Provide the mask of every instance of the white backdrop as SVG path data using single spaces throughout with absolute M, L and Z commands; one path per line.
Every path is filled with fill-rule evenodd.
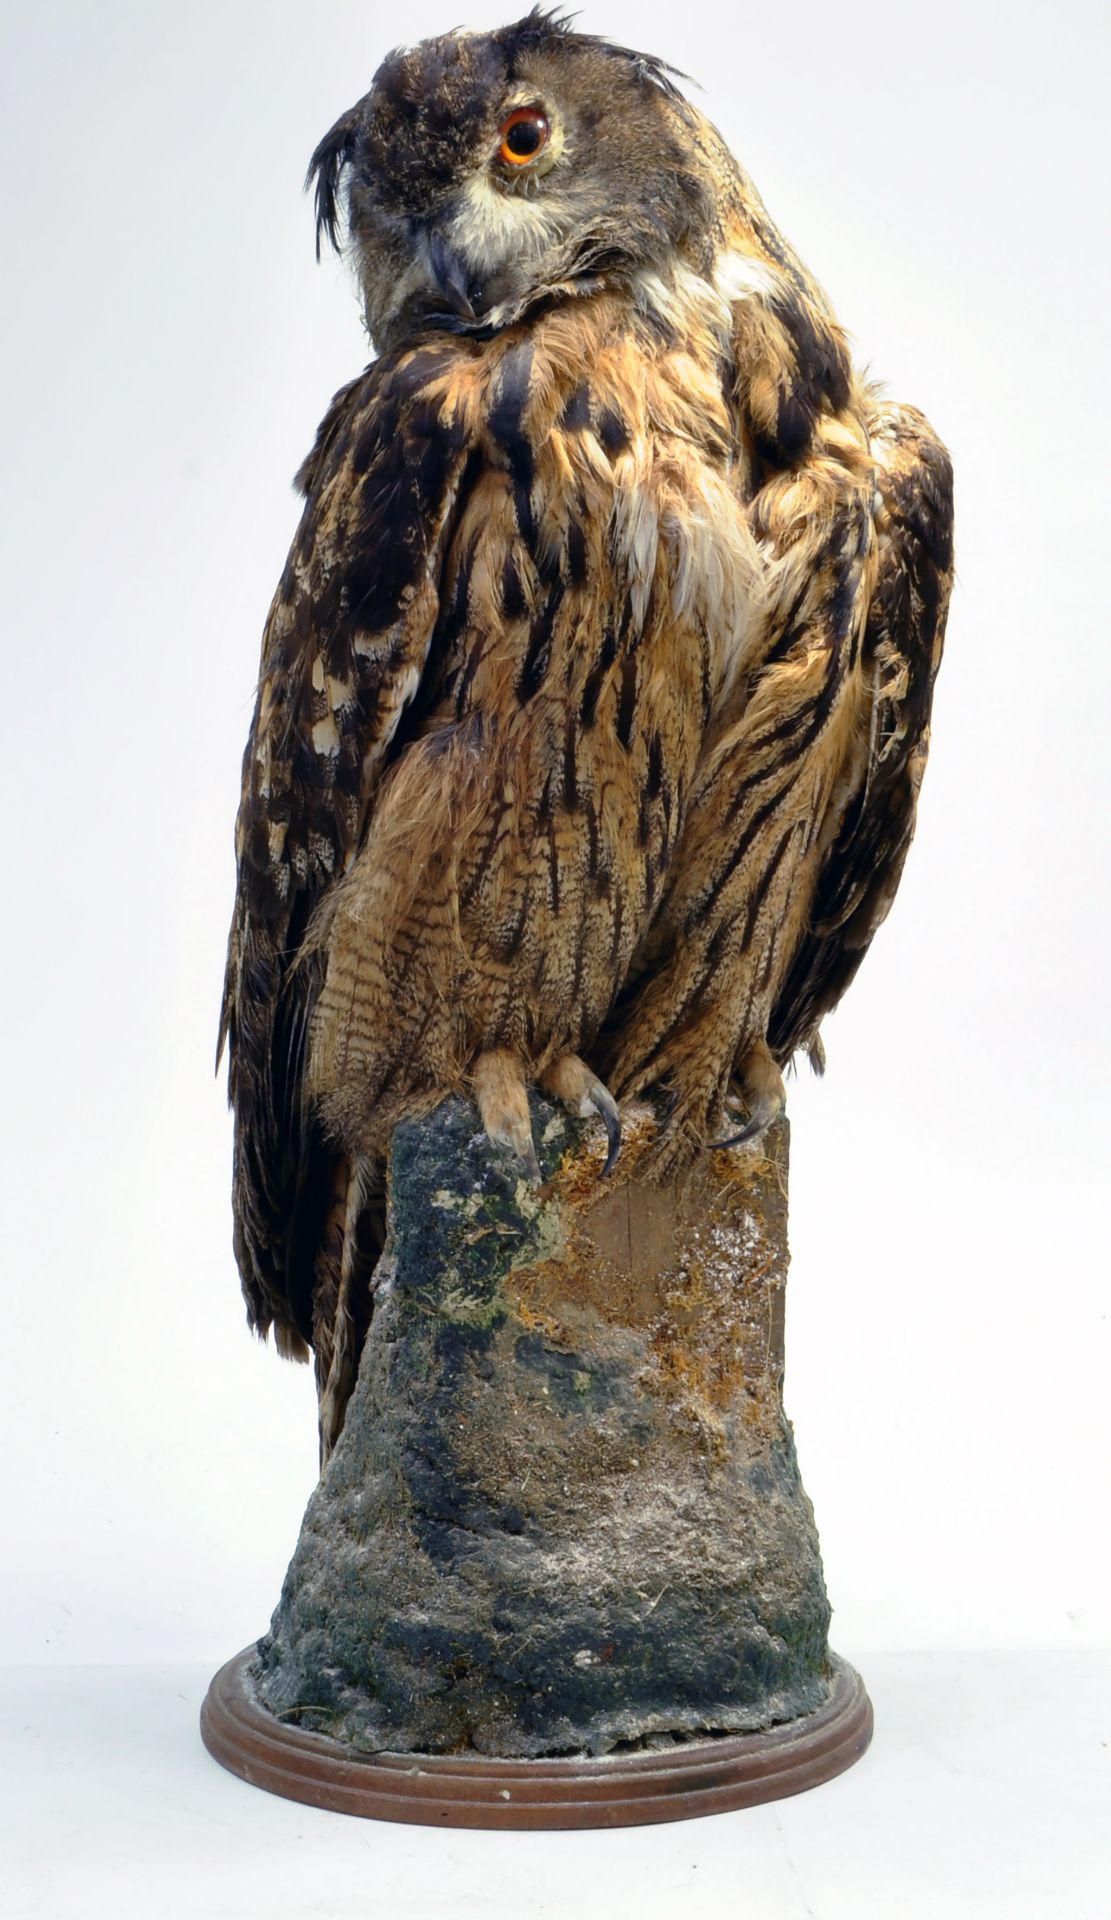
M 3 80 L 11 283 L 5 299 L 5 1096 L 4 1580 L 0 1585 L 2 1657 L 27 1662 L 219 1661 L 264 1629 L 316 1469 L 312 1385 L 246 1334 L 229 1241 L 229 1121 L 211 1063 L 233 874 L 231 832 L 263 619 L 298 511 L 288 483 L 330 395 L 367 357 L 353 296 L 338 262 L 316 269 L 300 179 L 314 142 L 361 92 L 388 46 L 454 24 L 455 4 L 239 3 L 51 5 L 13 9 Z M 583 24 L 662 54 L 705 82 L 704 100 L 890 391 L 922 405 L 951 444 L 957 466 L 960 573 L 917 842 L 894 913 L 827 1034 L 828 1079 L 795 1082 L 787 1397 L 821 1531 L 840 1647 L 1092 1646 L 1107 1640 L 1107 1108 L 1106 611 L 1106 223 L 1095 140 L 1105 101 L 1103 7 L 893 7 L 890 0 L 754 9 L 604 0 Z M 507 15 L 483 0 L 467 24 L 496 24 Z

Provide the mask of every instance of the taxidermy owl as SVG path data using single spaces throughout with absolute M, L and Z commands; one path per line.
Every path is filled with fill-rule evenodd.
M 672 1176 L 708 1146 L 757 1137 L 783 1106 L 782 1067 L 799 1048 L 821 1064 L 820 1022 L 848 985 L 891 902 L 911 837 L 951 581 L 951 472 L 947 454 L 920 412 L 882 400 L 856 373 L 826 298 L 771 222 L 752 184 L 664 65 L 535 12 L 499 32 L 449 34 L 393 54 L 312 155 L 319 241 L 347 238 L 378 358 L 334 398 L 298 478 L 306 507 L 266 625 L 237 826 L 238 886 L 223 1012 L 235 1120 L 234 1237 L 251 1321 L 289 1354 L 315 1349 L 325 1452 L 338 1434 L 370 1313 L 390 1131 L 454 1089 L 474 1097 L 487 1132 L 536 1176 L 527 1088 L 599 1117 L 617 1154 L 622 1098 L 661 1095 L 657 1173 Z

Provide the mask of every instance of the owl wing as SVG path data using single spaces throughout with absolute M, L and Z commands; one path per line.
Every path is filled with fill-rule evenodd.
M 466 436 L 453 417 L 449 355 L 428 346 L 377 362 L 335 397 L 297 480 L 307 504 L 265 627 L 257 702 L 245 753 L 236 837 L 237 889 L 228 953 L 220 1037 L 229 1047 L 229 1097 L 235 1116 L 233 1192 L 234 1242 L 251 1324 L 264 1335 L 273 1324 L 281 1350 L 300 1354 L 312 1336 L 313 1257 L 327 1202 L 331 1156 L 300 1096 L 308 1022 L 316 984 L 313 961 L 298 962 L 310 916 L 358 847 L 400 724 L 421 683 L 438 621 L 438 568 L 466 466 Z
M 912 408 L 877 405 L 868 423 L 882 505 L 879 517 L 879 571 L 864 638 L 864 668 L 873 688 L 868 765 L 863 783 L 841 819 L 822 866 L 808 930 L 795 955 L 772 1014 L 767 1038 L 773 1054 L 783 1061 L 798 1047 L 814 1045 L 820 1020 L 840 1000 L 891 905 L 914 831 L 917 798 L 927 758 L 932 690 L 940 661 L 952 579 L 952 470 L 948 454 L 922 415 Z

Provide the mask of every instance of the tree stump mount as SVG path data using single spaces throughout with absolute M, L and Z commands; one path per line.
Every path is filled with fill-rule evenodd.
M 537 1098 L 532 1114 L 545 1186 L 531 1189 L 516 1159 L 489 1146 L 470 1104 L 454 1098 L 394 1135 L 388 1243 L 378 1270 L 375 1313 L 343 1432 L 311 1499 L 269 1634 L 216 1675 L 201 1715 L 204 1740 L 221 1764 L 274 1792 L 352 1813 L 446 1825 L 603 1826 L 705 1813 L 793 1793 L 845 1770 L 867 1747 L 872 1711 L 858 1677 L 828 1651 L 829 1612 L 813 1520 L 782 1402 L 788 1132 L 781 1121 L 758 1147 L 708 1152 L 680 1185 L 656 1188 L 640 1171 L 656 1130 L 648 1107 L 627 1112 L 622 1157 L 606 1181 L 599 1135 Z

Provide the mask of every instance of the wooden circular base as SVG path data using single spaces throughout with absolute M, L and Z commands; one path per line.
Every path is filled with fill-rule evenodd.
M 865 1752 L 872 1734 L 872 1709 L 861 1679 L 849 1665 L 833 1656 L 831 1692 L 823 1707 L 801 1719 L 759 1733 L 718 1736 L 669 1748 L 593 1758 L 500 1759 L 479 1755 L 362 1754 L 327 1737 L 281 1722 L 258 1703 L 249 1675 L 253 1646 L 227 1663 L 214 1677 L 202 1708 L 201 1733 L 210 1754 L 235 1775 L 267 1791 L 322 1808 L 376 1819 L 451 1827 L 514 1829 L 602 1828 L 688 1818 L 752 1805 L 802 1792 L 845 1771 Z

